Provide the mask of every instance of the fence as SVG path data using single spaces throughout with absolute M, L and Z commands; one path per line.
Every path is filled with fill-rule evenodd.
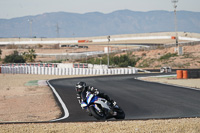
M 47 75 L 107 75 L 124 74 L 133 74 L 137 73 L 137 69 L 135 68 L 130 68 L 106 69 L 97 69 L 79 68 L 63 68 L 45 67 L 22 67 L 24 66 L 14 67 L 2 66 L 1 69 L 1 73 L 4 74 L 30 74 Z
M 20 66 L 27 67 L 25 66 L 36 67 L 57 67 L 57 64 L 56 63 L 52 64 L 51 62 L 51 64 L 45 63 L 30 63 L 32 64 L 28 63 L 11 63 L 7 64 L 0 64 L 0 68 L 2 66 L 6 66 L 13 67 Z

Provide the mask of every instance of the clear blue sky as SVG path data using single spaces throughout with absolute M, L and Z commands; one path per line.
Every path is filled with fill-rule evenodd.
M 36 15 L 45 13 L 62 11 L 66 12 L 81 13 L 93 12 L 96 11 L 104 13 L 109 13 L 117 10 L 128 9 L 134 11 L 141 11 L 162 10 L 173 11 L 173 6 L 171 2 L 171 0 L 121 0 L 0 0 L 0 18 L 9 18 L 20 17 L 30 15 Z M 178 5 L 177 11 L 178 10 L 184 10 L 189 11 L 200 12 L 200 0 L 179 0 L 177 5 Z

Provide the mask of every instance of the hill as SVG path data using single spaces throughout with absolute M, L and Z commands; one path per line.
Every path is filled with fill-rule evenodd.
M 105 14 L 98 12 L 94 12 L 82 14 L 74 13 L 63 12 L 47 13 L 39 15 L 33 16 L 28 16 L 16 18 L 8 19 L 0 19 L 0 37 L 30 37 L 30 36 L 39 38 L 42 37 L 48 37 L 52 38 L 59 37 L 77 37 L 100 36 L 122 34 L 146 33 L 155 32 L 159 32 L 163 31 L 167 32 L 170 31 L 174 31 L 174 12 L 164 11 L 159 11 L 139 12 L 128 10 L 120 10 L 111 13 Z M 178 11 L 177 13 L 178 27 L 178 31 L 193 32 L 200 33 L 200 12 Z M 32 20 L 32 25 L 31 23 L 27 20 Z
M 141 68 L 154 69 L 158 69 L 164 66 L 169 66 L 173 68 L 174 69 L 199 69 L 200 67 L 200 52 L 199 54 L 200 48 L 200 44 L 196 45 L 183 46 L 183 50 L 184 54 L 182 55 L 176 55 L 176 54 L 174 50 L 175 47 L 167 48 L 162 48 L 154 50 L 144 51 L 135 52 L 133 53 L 135 56 L 140 58 L 141 59 L 137 62 L 136 67 Z

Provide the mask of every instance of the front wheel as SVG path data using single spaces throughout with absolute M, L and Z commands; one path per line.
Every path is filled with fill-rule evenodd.
M 93 107 L 95 106 L 90 106 L 89 109 L 92 115 L 98 120 L 105 120 L 106 118 L 105 114 L 103 113 L 105 112 L 100 112 Z
M 120 108 L 114 110 L 117 112 L 117 115 L 113 117 L 116 119 L 125 119 L 125 115 L 124 111 Z

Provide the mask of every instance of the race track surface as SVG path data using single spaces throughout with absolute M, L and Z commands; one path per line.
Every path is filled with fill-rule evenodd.
M 200 117 L 200 91 L 181 87 L 177 87 L 158 83 L 148 82 L 143 81 L 135 79 L 136 77 L 147 76 L 147 74 L 138 74 L 134 75 L 125 75 L 111 76 L 91 77 L 79 78 L 63 79 L 59 79 L 48 81 L 56 90 L 60 96 L 67 107 L 69 113 L 69 117 L 60 121 L 69 121 L 73 122 L 86 121 L 97 121 L 95 118 L 88 116 L 84 109 L 82 110 L 78 101 L 76 97 L 76 93 L 74 87 L 77 82 L 82 81 L 86 82 L 87 84 L 95 87 L 106 94 L 117 102 L 119 106 L 123 109 L 126 115 L 126 119 L 154 119 L 171 118 L 194 117 Z

